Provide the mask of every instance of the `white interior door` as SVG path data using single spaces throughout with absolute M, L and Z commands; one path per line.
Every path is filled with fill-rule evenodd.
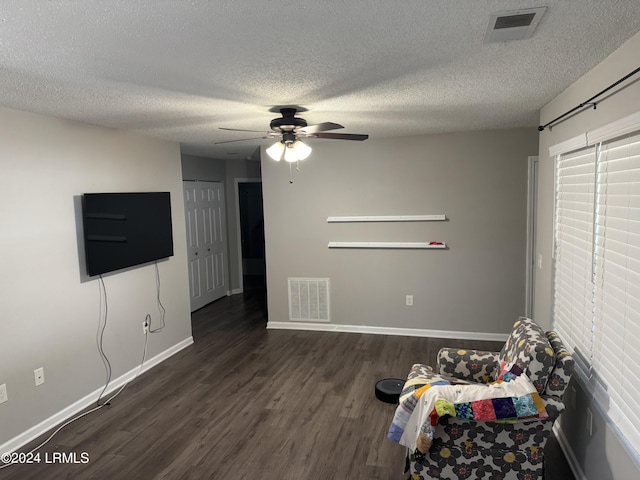
M 184 189 L 187 235 L 187 249 L 188 253 L 191 311 L 196 310 L 217 299 L 227 294 L 227 265 L 224 195 L 224 188 L 221 182 L 184 181 Z

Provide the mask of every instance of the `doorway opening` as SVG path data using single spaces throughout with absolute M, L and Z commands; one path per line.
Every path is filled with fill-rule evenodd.
M 262 193 L 262 184 L 260 179 L 239 179 L 237 183 L 238 212 L 239 224 L 239 238 L 240 246 L 239 250 L 241 279 L 241 287 L 243 291 L 258 290 L 266 289 L 266 274 L 265 251 L 263 206 Z

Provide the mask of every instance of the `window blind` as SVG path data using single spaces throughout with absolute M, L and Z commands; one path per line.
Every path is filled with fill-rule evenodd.
M 594 382 L 596 399 L 605 406 L 611 419 L 630 442 L 637 447 L 640 443 L 640 359 L 638 355 L 640 348 L 640 135 L 636 134 L 625 138 L 603 144 L 598 160 L 597 178 L 595 249 L 595 331 L 593 357 L 593 370 L 597 375 Z
M 573 351 L 576 359 L 576 373 L 592 391 L 595 399 L 618 429 L 635 454 L 636 460 L 640 458 L 640 360 L 637 355 L 640 350 L 640 134 L 636 133 L 575 152 L 558 156 L 556 166 L 554 325 L 563 339 Z
M 556 177 L 555 244 L 554 326 L 560 335 L 573 349 L 577 369 L 582 371 L 582 375 L 587 375 L 591 363 L 593 340 L 593 243 L 596 166 L 595 148 L 589 148 L 575 153 L 559 156 L 557 160 Z

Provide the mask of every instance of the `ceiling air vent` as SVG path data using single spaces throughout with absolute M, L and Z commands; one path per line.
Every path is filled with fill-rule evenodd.
M 546 10 L 546 6 L 537 8 L 500 12 L 491 15 L 483 43 L 495 43 L 526 39 L 531 37 L 542 16 Z

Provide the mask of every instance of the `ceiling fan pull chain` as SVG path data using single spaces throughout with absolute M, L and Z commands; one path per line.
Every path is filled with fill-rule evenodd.
M 293 163 L 289 162 L 289 168 L 290 178 L 289 183 L 292 184 L 293 184 L 292 173 L 292 164 Z
M 299 171 L 297 172 L 301 171 L 300 165 L 300 161 L 299 160 L 295 163 L 297 164 L 296 169 L 296 171 Z

